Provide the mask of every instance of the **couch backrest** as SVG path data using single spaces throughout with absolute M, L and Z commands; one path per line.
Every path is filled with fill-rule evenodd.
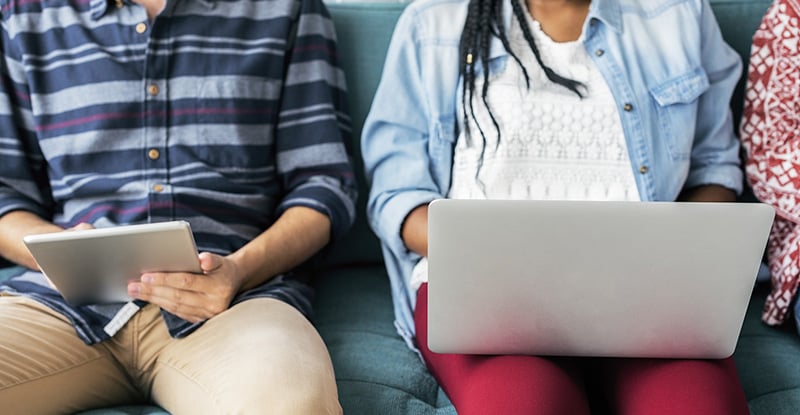
M 350 96 L 350 110 L 353 127 L 352 139 L 358 176 L 359 190 L 357 221 L 354 227 L 344 239 L 334 244 L 327 260 L 328 264 L 378 263 L 382 261 L 379 243 L 367 224 L 365 209 L 368 190 L 364 177 L 359 142 L 363 124 L 380 77 L 387 47 L 397 19 L 405 7 L 405 3 L 375 3 L 345 2 L 327 4 L 336 25 L 339 53 L 347 79 Z M 742 94 L 749 56 L 752 36 L 772 0 L 710 0 L 725 39 L 742 57 L 744 64 L 743 76 L 731 102 L 737 129 L 742 109 Z M 751 195 L 745 194 L 744 199 L 751 199 Z
M 377 238 L 368 226 L 365 210 L 368 188 L 364 177 L 360 146 L 360 138 L 363 124 L 370 107 L 373 95 L 380 79 L 387 48 L 396 22 L 405 7 L 405 3 L 373 3 L 345 2 L 326 4 L 335 22 L 338 41 L 338 52 L 347 80 L 349 95 L 349 104 L 352 121 L 352 147 L 354 152 L 359 192 L 355 225 L 345 237 L 333 245 L 326 261 L 330 265 L 361 263 L 368 264 L 380 263 L 382 259 L 379 242 Z

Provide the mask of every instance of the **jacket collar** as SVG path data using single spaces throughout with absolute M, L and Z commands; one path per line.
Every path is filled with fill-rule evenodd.
M 585 24 L 583 32 L 588 35 L 588 26 L 593 19 L 601 21 L 614 30 L 618 32 L 622 32 L 622 27 L 621 8 L 619 0 L 592 0 Z M 501 41 L 495 37 L 492 36 L 490 46 L 490 59 L 507 55 Z M 506 28 L 510 27 L 511 20 L 513 18 L 513 12 L 510 1 L 526 1 L 524 0 L 509 0 L 504 2 L 503 11 L 503 23 Z
M 592 19 L 596 19 L 601 21 L 611 29 L 621 33 L 623 29 L 621 7 L 619 0 L 592 0 L 587 18 L 587 22 L 591 22 Z

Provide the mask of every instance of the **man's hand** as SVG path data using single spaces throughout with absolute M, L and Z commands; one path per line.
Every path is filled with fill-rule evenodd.
M 199 322 L 210 318 L 226 310 L 237 293 L 254 288 L 274 277 L 293 269 L 327 244 L 330 236 L 330 221 L 327 216 L 310 208 L 295 206 L 286 210 L 273 225 L 243 247 L 224 257 L 209 253 L 201 253 L 199 257 L 202 274 L 153 272 L 142 275 L 139 281 L 129 282 L 128 293 L 131 297 L 150 302 L 190 322 Z
M 202 274 L 175 272 L 156 272 L 143 274 L 139 280 L 128 284 L 128 294 L 134 298 L 150 302 L 183 319 L 194 323 L 206 320 L 228 309 L 232 300 L 240 287 L 240 280 L 237 276 L 235 263 L 228 258 L 209 253 L 201 253 L 199 257 Z
M 70 228 L 65 229 L 65 231 L 86 230 L 95 228 L 93 225 L 88 223 L 82 222 L 77 225 Z

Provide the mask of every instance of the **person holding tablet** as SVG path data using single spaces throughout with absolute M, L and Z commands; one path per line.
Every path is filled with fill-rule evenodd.
M 749 409 L 732 360 L 556 358 L 519 355 L 482 356 L 431 352 L 427 345 L 428 275 L 428 202 L 441 198 L 631 201 L 734 201 L 743 179 L 729 101 L 741 73 L 741 59 L 724 41 L 708 0 L 416 0 L 407 7 L 398 23 L 388 51 L 383 74 L 363 130 L 362 146 L 370 192 L 367 209 L 371 226 L 381 240 L 393 294 L 398 330 L 422 356 L 460 414 L 587 414 L 597 405 L 617 414 L 746 414 Z
M 172 413 L 274 413 L 341 414 L 331 362 L 322 340 L 307 318 L 311 308 L 304 264 L 323 247 L 348 229 L 354 218 L 355 181 L 345 137 L 349 132 L 344 76 L 337 61 L 334 27 L 321 0 L 245 1 L 88 0 L 77 2 L 3 1 L 0 76 L 0 255 L 30 270 L 0 286 L 0 349 L 14 351 L 0 354 L 0 400 L 5 414 L 73 413 L 104 406 L 152 402 Z M 73 229 L 170 221 L 188 220 L 194 232 L 202 273 L 148 272 L 127 286 L 133 302 L 71 307 L 47 283 L 22 241 L 26 235 Z

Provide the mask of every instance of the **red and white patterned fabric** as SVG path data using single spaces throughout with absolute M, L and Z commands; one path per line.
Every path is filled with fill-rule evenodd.
M 767 299 L 762 317 L 767 324 L 774 325 L 782 323 L 788 316 L 792 299 L 796 294 L 800 280 L 800 52 L 798 48 L 800 41 L 800 0 L 775 0 L 767 12 L 754 36 L 750 59 L 744 109 L 740 133 L 747 158 L 745 168 L 747 176 L 757 198 L 774 206 L 777 214 L 768 243 L 767 252 L 772 282 L 772 290 Z

